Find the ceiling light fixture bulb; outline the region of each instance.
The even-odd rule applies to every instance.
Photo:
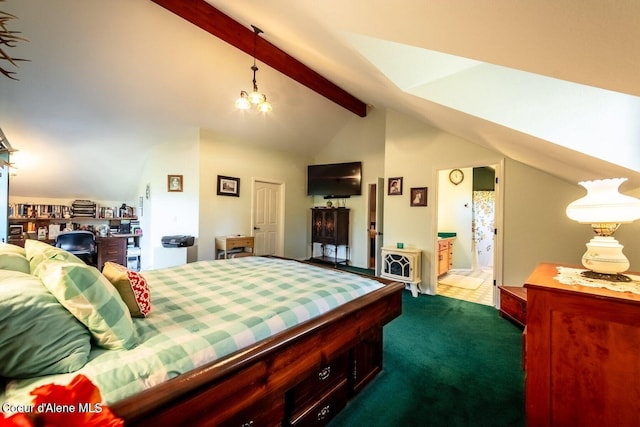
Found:
[[[249,109],[251,107],[251,103],[249,102],[248,95],[246,91],[241,91],[240,96],[236,101],[235,104],[236,108],[243,110]]]
[[[254,105],[259,105],[265,102],[266,100],[266,96],[256,90],[255,90],[249,94],[249,102]]]
[[[264,102],[260,103],[257,108],[258,108],[258,111],[265,113],[271,112],[272,111],[272,107],[270,103],[266,101],[266,95],[265,98]]]

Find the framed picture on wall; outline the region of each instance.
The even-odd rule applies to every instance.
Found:
[[[410,206],[414,207],[417,206],[427,206],[427,201],[428,187],[421,187],[417,188],[410,188]]]
[[[388,178],[388,195],[402,195],[402,191],[403,179],[402,177],[396,177],[392,178]]]
[[[183,175],[168,175],[168,192],[182,192],[183,190]]]
[[[217,195],[230,196],[239,197],[239,193],[240,179],[232,177],[217,175]]]

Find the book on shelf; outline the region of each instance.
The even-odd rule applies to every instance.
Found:
[[[10,218],[29,218],[38,219],[59,218],[63,218],[64,214],[68,207],[64,205],[46,204],[16,203],[12,203],[8,205],[8,213]]]
[[[136,208],[124,204],[120,206],[101,206],[97,203],[89,200],[75,200],[71,205],[49,204],[21,203],[10,203],[8,206],[8,217],[16,219],[50,219],[77,218],[100,219],[128,219],[136,217]]]

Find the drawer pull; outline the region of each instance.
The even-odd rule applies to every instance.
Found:
[[[325,419],[329,416],[330,412],[330,405],[327,405],[321,409],[318,413],[317,416],[317,420],[320,421],[324,420]]]
[[[318,379],[322,381],[323,381],[329,378],[331,374],[331,370],[330,366],[323,368],[318,374]]]

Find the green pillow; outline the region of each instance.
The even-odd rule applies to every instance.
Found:
[[[91,345],[91,336],[87,328],[68,312],[44,286],[38,278],[21,272],[2,270],[0,274],[0,377],[15,378],[24,378],[44,375],[73,372],[81,368],[87,362]]]
[[[95,267],[68,261],[54,260],[42,262],[38,268],[38,275],[46,287],[58,300],[69,311],[88,328],[98,345],[108,349],[129,349],[135,347],[138,342],[131,316],[127,307],[115,288]]]
[[[41,241],[30,239],[25,240],[25,247],[26,257],[29,262],[31,274],[37,275],[37,271],[40,265],[46,260],[55,259],[61,261],[67,261],[82,264],[86,264],[81,259],[71,253]]]
[[[28,274],[30,273],[30,265],[26,257],[20,253],[12,252],[0,252],[0,270],[8,270],[17,271]]]
[[[13,253],[17,253],[24,256],[26,255],[25,250],[24,248],[16,245],[2,242],[0,242],[0,253],[6,253],[8,252]]]

